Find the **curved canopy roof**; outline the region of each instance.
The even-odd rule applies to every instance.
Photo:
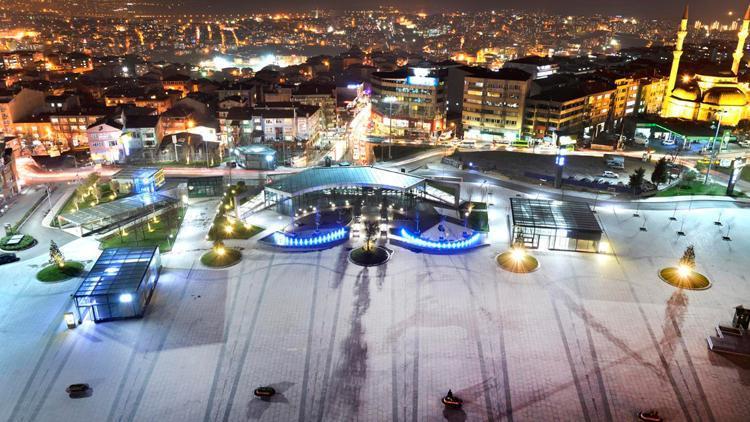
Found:
[[[398,190],[408,190],[416,187],[423,183],[426,179],[408,174],[374,167],[320,167],[308,169],[286,177],[265,187],[268,189],[289,196],[297,196],[305,193],[334,188],[341,188],[351,186],[382,188]]]

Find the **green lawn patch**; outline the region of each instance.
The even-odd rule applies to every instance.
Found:
[[[213,268],[225,268],[237,264],[241,259],[241,252],[237,249],[226,247],[222,247],[223,253],[219,253],[213,248],[201,256],[201,263],[205,266]]]
[[[68,261],[61,267],[55,264],[48,265],[38,272],[36,276],[39,281],[46,282],[54,282],[61,281],[80,276],[83,272],[84,264],[76,261]]]
[[[29,235],[24,235],[20,242],[16,244],[8,245],[7,242],[14,236],[6,236],[0,239],[0,249],[8,251],[18,251],[28,249],[32,247],[37,243],[36,239]]]
[[[664,190],[658,192],[655,196],[660,197],[687,196],[693,195],[726,196],[726,186],[716,183],[705,184],[701,181],[696,180],[694,181],[684,181]],[[734,197],[745,197],[746,195],[742,193],[735,192]]]
[[[185,212],[183,208],[177,210],[168,212],[159,216],[156,220],[151,219],[147,222],[126,229],[101,240],[100,247],[103,249],[115,247],[131,247],[158,246],[163,254],[171,250],[177,233],[182,222]],[[168,237],[172,234],[172,238]]]
[[[221,227],[222,234],[221,235],[221,239],[239,239],[246,240],[265,230],[265,228],[236,221],[233,221],[229,223],[224,223]],[[232,231],[227,230],[228,226]],[[212,241],[217,239],[208,239]]]

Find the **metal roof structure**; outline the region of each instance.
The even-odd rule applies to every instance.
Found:
[[[128,218],[176,203],[178,200],[169,196],[157,193],[143,193],[116,200],[89,208],[79,210],[69,213],[60,214],[59,218],[71,224],[78,226],[85,226],[107,221],[120,220]]]
[[[157,173],[161,170],[161,168],[151,167],[133,167],[131,168],[125,168],[119,171],[111,176],[112,179],[140,179],[153,177]]]
[[[305,193],[335,188],[352,187],[370,187],[391,189],[404,191],[424,185],[426,179],[408,174],[374,167],[319,167],[309,169],[286,177],[276,182],[266,186],[266,189],[285,196],[297,196]]]
[[[602,229],[594,214],[587,203],[582,202],[560,201],[520,198],[510,198],[513,223],[515,226],[583,232],[602,233]]]
[[[115,295],[123,293],[131,293],[137,291],[152,260],[158,248],[159,247],[142,247],[108,248],[103,251],[92,268],[75,293],[74,297],[78,298],[105,295]]]

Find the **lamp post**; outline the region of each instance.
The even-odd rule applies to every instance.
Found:
[[[392,130],[392,119],[393,105],[398,99],[394,96],[387,96],[382,99],[385,103],[389,104],[389,149],[388,147],[389,155],[389,159],[392,159],[391,152],[391,146],[393,141]]]
[[[713,163],[715,159],[716,152],[715,151],[715,145],[716,139],[719,135],[723,115],[726,112],[722,110],[717,112],[718,116],[718,120],[716,124],[716,130],[711,143],[709,158],[709,162],[704,180],[704,184],[708,184],[710,172],[712,168]]]

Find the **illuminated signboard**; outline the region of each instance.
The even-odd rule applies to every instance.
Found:
[[[438,82],[437,78],[432,77],[414,76],[408,76],[407,79],[407,85],[433,86],[437,86]]]
[[[414,68],[412,69],[414,76],[407,76],[407,84],[411,85],[432,86],[437,86],[438,82],[437,78],[430,77],[431,70],[427,68]]]

